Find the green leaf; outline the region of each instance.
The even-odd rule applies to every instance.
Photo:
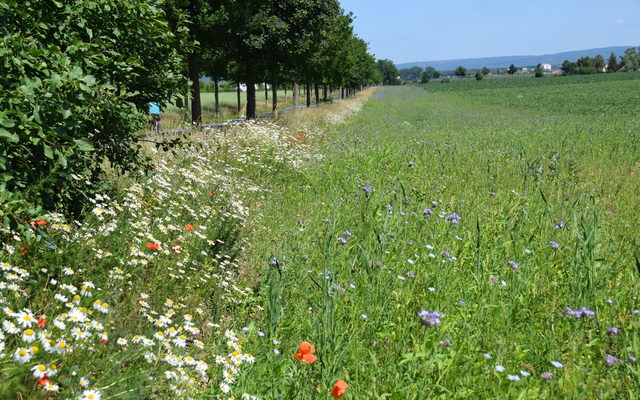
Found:
[[[18,143],[19,141],[19,136],[10,132],[3,128],[0,128],[0,138],[6,138],[7,142]]]
[[[91,151],[95,150],[91,143],[83,139],[76,139],[78,140],[74,140],[79,151]]]
[[[51,147],[45,144],[44,147],[44,153],[45,157],[50,158],[48,159],[53,159],[53,151]]]

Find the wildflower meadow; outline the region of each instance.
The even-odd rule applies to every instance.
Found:
[[[150,145],[142,149],[153,161],[150,167],[121,175],[106,173],[104,192],[89,197],[80,218],[45,212],[21,230],[4,229],[0,260],[0,398],[57,399],[440,399],[638,398],[640,352],[638,286],[640,275],[639,229],[640,153],[639,119],[627,104],[637,97],[640,79],[571,83],[555,77],[558,84],[530,87],[504,82],[477,90],[462,86],[430,91],[432,85],[371,88],[351,98],[305,111],[288,114],[273,122],[248,122],[197,131],[182,139],[182,147],[166,151]],[[77,186],[95,184],[85,176],[73,175]],[[570,112],[578,96],[581,106]]]

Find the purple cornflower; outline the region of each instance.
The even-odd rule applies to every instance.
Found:
[[[613,305],[614,301],[610,299],[606,299],[608,300],[605,300],[605,303],[609,305]]]
[[[571,316],[577,319],[584,318],[591,318],[595,317],[595,311],[592,310],[586,307],[582,307],[581,309],[577,309],[575,310],[569,307],[565,307],[563,311],[565,315],[570,316]]]
[[[367,185],[366,185],[361,188],[365,193],[369,193],[372,192],[373,188],[371,186]]]
[[[273,258],[270,262],[271,265],[275,266],[279,264],[279,259],[275,258]]]
[[[346,230],[343,234],[343,236],[348,237],[352,236],[352,233],[348,230]]]
[[[519,268],[519,264],[517,262],[513,261],[508,261],[508,264],[512,269],[517,270]]]
[[[433,327],[438,326],[441,322],[440,318],[442,318],[446,315],[438,311],[434,311],[422,310],[418,313],[419,321],[421,324],[426,326]]]
[[[483,356],[487,359],[492,359],[492,356],[489,354],[488,353],[484,353]]]
[[[347,243],[348,241],[348,239],[344,237],[339,237],[338,239],[339,243],[343,245]]]
[[[547,381],[551,380],[552,378],[552,374],[549,372],[544,372],[539,376],[543,379]]]
[[[393,208],[390,204],[386,206],[386,208],[388,212],[388,213],[392,213],[393,212]]]
[[[560,244],[554,241],[551,241],[550,244],[553,249],[558,249],[560,245]]]
[[[437,201],[432,201],[432,206],[434,207],[438,207],[440,203]]]
[[[423,215],[426,217],[428,217],[432,215],[433,214],[433,210],[430,208],[425,208],[423,211]]]
[[[509,380],[514,381],[521,381],[521,378],[517,375],[512,375],[508,374],[507,377]]]
[[[609,327],[606,332],[608,336],[614,336],[619,334],[619,329],[616,327],[612,327],[614,326],[610,327]]]
[[[450,257],[450,253],[446,250],[442,250],[444,251],[441,251],[441,255],[444,257]]]
[[[604,356],[604,363],[607,367],[611,367],[617,364],[619,364],[623,362],[618,358],[615,356],[608,354]]]
[[[458,223],[461,218],[458,214],[454,212],[446,217],[445,220],[448,222],[452,225],[454,225],[458,224]]]
[[[451,345],[451,341],[450,339],[446,339],[442,341],[441,344],[444,347],[449,347]]]
[[[409,161],[408,164],[409,167],[413,167],[414,166],[414,162],[413,161]]]
[[[407,277],[411,278],[415,278],[415,275],[413,271],[408,271],[406,274]]]
[[[303,223],[304,222],[300,219],[298,219],[297,222],[298,225],[302,225]]]
[[[563,221],[559,221],[557,225],[554,226],[554,230],[556,230],[563,229],[565,226],[565,222]]]
[[[505,370],[505,368],[504,367],[500,365],[496,365],[494,368],[495,371],[500,372],[504,372]]]
[[[628,361],[632,363],[636,363],[637,361],[636,357],[632,356],[629,356],[628,359]]]

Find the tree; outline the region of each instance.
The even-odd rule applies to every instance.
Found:
[[[482,74],[486,76],[486,75],[490,74],[490,69],[486,67],[483,67],[481,71]]]
[[[415,66],[413,67],[399,70],[399,75],[402,80],[407,81],[417,81],[421,79],[424,70],[421,68],[423,67]]]
[[[576,63],[566,60],[562,63],[561,70],[564,75],[573,75],[577,73],[577,67],[578,67]]]
[[[602,55],[596,55],[593,60],[593,67],[599,71],[597,72],[602,72],[605,68],[605,61]]]
[[[481,81],[484,77],[483,73],[480,71],[476,71],[476,72],[474,76],[477,81]]]
[[[23,218],[40,212],[61,207],[71,212],[79,212],[85,198],[96,185],[86,186],[71,178],[72,174],[83,175],[96,182],[105,159],[117,171],[129,171],[145,163],[140,149],[138,132],[146,127],[149,102],[166,104],[184,88],[184,52],[190,51],[191,46],[184,36],[184,21],[176,20],[175,30],[168,24],[165,12],[160,8],[150,6],[147,0],[115,0],[107,2],[28,0],[6,0],[0,12],[0,54],[5,54],[0,69],[0,167],[0,218],[4,217],[3,225],[8,226],[7,214]]]
[[[630,71],[637,71],[640,67],[640,56],[637,52],[635,47],[631,47],[626,50],[623,57],[623,61],[625,70]]]
[[[454,74],[459,77],[465,77],[467,73],[467,69],[462,66],[458,66],[455,71]]]
[[[382,59],[377,61],[377,66],[383,78],[382,83],[385,85],[395,85],[399,84],[398,77],[398,71],[396,67],[392,61],[387,59]]]
[[[422,75],[421,82],[421,83],[425,84],[429,82],[431,78],[431,76],[428,71],[424,71]]]
[[[508,67],[507,72],[510,76],[511,75],[515,74],[517,71],[517,67],[513,64],[512,64]]]
[[[429,74],[430,79],[436,79],[440,78],[441,75],[439,71],[437,71],[434,67],[430,66],[429,66],[425,68],[425,72]]]
[[[609,73],[617,72],[620,68],[620,67],[617,60],[617,56],[612,52],[608,60],[606,68],[606,72]]]
[[[544,77],[544,71],[542,67],[542,64],[538,64],[535,69],[535,77],[538,78]]]

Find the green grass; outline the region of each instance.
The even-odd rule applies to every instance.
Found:
[[[237,94],[234,92],[219,92],[219,102],[222,107],[237,107]],[[202,108],[205,110],[215,110],[215,100],[214,93],[204,92],[201,95]],[[264,90],[256,90],[256,102],[265,102],[265,95]],[[285,99],[285,90],[278,90],[278,101],[284,103]],[[167,111],[172,112],[180,111],[181,109],[172,104],[167,107]],[[243,106],[246,102],[246,92],[241,92],[241,103]],[[292,101],[292,93],[290,90],[286,92],[288,101]],[[269,89],[269,102],[272,98],[272,93]]]
[[[325,398],[336,378],[349,382],[348,399],[498,398],[637,398],[639,368],[626,357],[640,354],[638,303],[637,259],[640,180],[638,122],[619,106],[618,92],[634,93],[637,83],[623,82],[503,89],[455,93],[427,93],[417,88],[385,88],[384,98],[370,101],[353,120],[331,132],[320,152],[327,158],[301,171],[281,171],[271,182],[275,192],[261,203],[264,228],[253,241],[251,264],[261,264],[260,289],[266,311],[254,324],[269,335],[250,344],[259,361],[238,385],[267,399],[294,398]],[[302,366],[291,358],[302,340],[316,345],[321,362]],[[422,309],[445,313],[438,327],[421,326],[416,313]],[[595,309],[596,318],[580,320],[562,314],[565,307]],[[533,108],[507,101],[521,94],[538,99]],[[608,353],[624,361],[609,368],[602,362]],[[518,382],[507,380],[507,374],[518,375],[522,370],[532,374]],[[462,216],[458,225],[446,221],[452,212]],[[619,335],[608,336],[606,329],[619,327]],[[548,382],[539,376],[546,371],[554,377]],[[273,257],[280,259],[277,268],[268,263]],[[563,368],[552,367],[551,361],[561,361]],[[433,215],[425,218],[424,209],[433,209]],[[370,185],[374,191],[368,194],[361,187]],[[506,369],[504,373],[493,370],[498,364]],[[566,228],[553,229],[563,220]],[[449,348],[440,342],[451,339]],[[638,106],[635,96],[629,104]]]

